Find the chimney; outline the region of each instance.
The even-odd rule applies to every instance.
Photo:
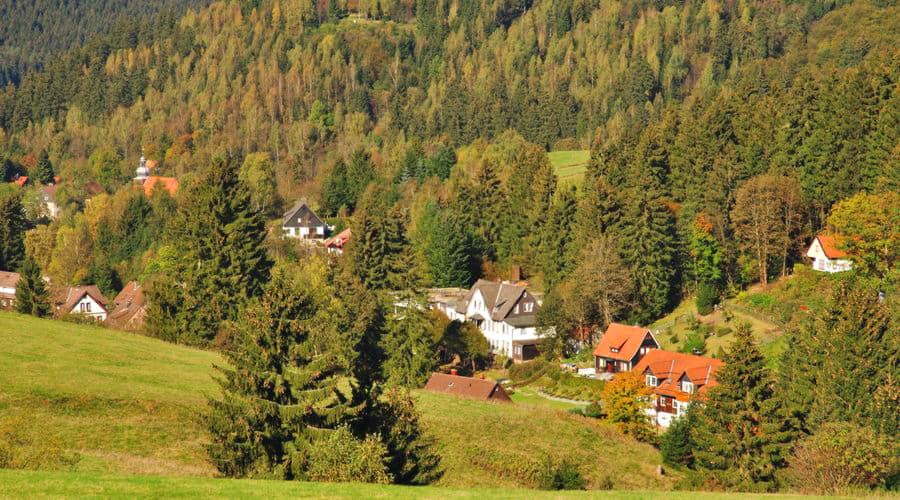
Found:
[[[451,373],[449,373],[453,376],[458,376],[457,369],[451,369]]]

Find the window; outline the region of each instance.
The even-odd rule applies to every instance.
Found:
[[[682,390],[683,392],[692,393],[694,388],[693,383],[685,380],[686,381],[682,381]]]
[[[90,313],[91,311],[91,303],[89,302],[83,302],[79,304],[79,308],[80,312],[85,313]]]
[[[533,311],[533,308],[534,304],[532,303],[525,303],[524,305],[524,309],[526,313],[529,313]]]
[[[517,303],[514,309],[514,314],[518,314],[519,312],[519,306]]]
[[[651,387],[656,387],[658,383],[657,377],[653,375],[647,375],[646,378],[646,385],[650,386]]]

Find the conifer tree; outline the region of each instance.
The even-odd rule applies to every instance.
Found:
[[[349,374],[349,338],[337,331],[328,320],[333,312],[313,294],[314,288],[280,270],[266,286],[261,296],[251,302],[238,320],[229,325],[234,348],[224,351],[229,367],[219,367],[222,376],[218,381],[222,391],[222,399],[211,399],[207,420],[212,440],[208,450],[214,465],[224,474],[234,477],[271,477],[287,479],[305,479],[311,454],[316,443],[353,419],[361,407],[352,406],[347,395],[341,392],[341,383]]]
[[[417,226],[415,241],[425,261],[431,285],[437,287],[467,287],[472,283],[471,259],[465,229],[453,219],[450,211],[440,209],[435,203],[428,203],[420,216]]]
[[[354,272],[365,286],[372,290],[384,290],[392,288],[392,277],[402,270],[398,263],[401,254],[406,250],[408,243],[405,232],[407,216],[405,210],[394,206],[393,193],[384,188],[374,187],[366,190],[352,223],[353,239],[348,247],[348,260]]]
[[[16,287],[16,310],[22,313],[42,317],[49,315],[51,311],[49,293],[45,285],[39,265],[31,256],[27,256],[22,266],[20,274],[20,279]]]
[[[55,174],[47,152],[46,150],[42,150],[39,154],[36,166],[35,175],[36,179],[42,184],[52,184],[54,181]]]
[[[194,344],[207,344],[216,337],[223,321],[233,320],[245,301],[259,294],[272,266],[264,245],[266,234],[265,222],[260,213],[252,209],[249,190],[238,179],[236,166],[232,162],[217,158],[191,189],[186,202],[179,207],[168,239],[177,256],[174,272],[156,278],[148,290],[150,306],[147,321],[148,329],[158,336],[170,340]]]
[[[536,249],[538,253],[533,259],[540,262],[547,286],[552,286],[564,279],[571,272],[575,260],[574,243],[577,211],[576,195],[574,187],[570,190],[563,191],[550,209],[549,217],[545,217],[544,222],[538,226],[533,226],[541,233],[540,244]]]
[[[736,333],[736,338],[724,358],[726,365],[715,374],[718,385],[709,389],[705,400],[697,402],[697,423],[693,428],[694,455],[695,467],[723,486],[729,488],[752,491],[766,491],[776,488],[776,470],[784,466],[788,443],[792,437],[791,428],[773,392],[773,386],[764,357],[760,352],[749,324],[741,324]]]
[[[24,236],[27,224],[25,211],[21,200],[21,196],[17,193],[0,194],[0,270],[12,271],[18,268],[25,255]]]
[[[662,457],[664,463],[674,467],[691,467],[693,463],[693,445],[691,437],[693,427],[697,424],[696,419],[693,415],[693,411],[689,409],[687,413],[675,419],[662,437],[660,444],[660,450]]]

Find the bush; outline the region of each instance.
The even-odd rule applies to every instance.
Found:
[[[874,488],[885,485],[890,478],[900,473],[900,445],[896,439],[876,434],[872,429],[843,422],[825,424],[814,434],[802,440],[798,443],[790,460],[788,474],[798,487],[812,489],[819,492],[832,493],[855,487]]]
[[[310,481],[331,482],[360,482],[386,484],[392,482],[386,467],[387,449],[375,435],[368,436],[363,440],[356,439],[346,427],[341,427],[326,438],[316,441],[310,451],[306,468],[306,475]]]
[[[688,329],[692,330],[696,330],[700,326],[700,322],[698,318],[694,315],[689,312],[686,316],[686,324]]]
[[[609,476],[604,476],[598,484],[596,489],[601,490],[606,490],[606,491],[614,489],[614,484],[612,480]]]
[[[775,302],[773,296],[763,293],[751,294],[747,299],[747,303],[751,306],[758,309],[769,310]]]
[[[706,344],[704,336],[699,332],[694,331],[688,334],[679,350],[680,352],[701,355],[706,353]]]
[[[699,286],[696,303],[698,314],[704,316],[712,313],[716,304],[718,303],[719,299],[718,293],[715,287],[710,284],[704,283]]]
[[[606,417],[606,413],[601,405],[597,402],[593,402],[585,407],[582,411],[582,414],[585,416],[598,419]]]
[[[715,332],[716,336],[721,337],[723,337],[728,335],[732,333],[734,331],[729,327],[728,327],[722,326],[724,327],[719,327],[715,328]]]
[[[538,488],[546,490],[582,490],[586,488],[586,482],[577,467],[566,459],[557,464],[553,462],[550,458],[547,458],[538,480]]]

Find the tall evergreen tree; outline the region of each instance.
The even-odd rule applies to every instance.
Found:
[[[394,205],[394,193],[384,188],[374,187],[367,190],[362,199],[351,226],[354,237],[347,249],[348,261],[357,275],[365,286],[373,290],[384,290],[392,288],[392,277],[400,271],[398,260],[409,244],[405,235],[406,211]]]
[[[702,405],[697,409],[697,424],[693,429],[695,467],[724,487],[750,491],[771,490],[776,487],[776,470],[784,466],[788,443],[793,437],[790,426],[773,391],[773,384],[766,366],[766,360],[759,350],[749,324],[742,324],[737,331],[735,340],[724,357],[726,365],[716,373],[717,386],[710,388],[704,401],[694,403]]]
[[[49,315],[51,311],[49,294],[42,276],[41,270],[38,264],[32,257],[28,256],[25,260],[20,273],[20,278],[16,288],[16,310],[22,313],[42,317]]]
[[[0,270],[7,270],[12,271],[17,269],[25,256],[24,235],[27,225],[26,216],[21,197],[18,193],[11,192],[6,194],[0,193]]]
[[[471,259],[465,229],[453,220],[449,211],[441,210],[435,203],[428,203],[424,209],[417,226],[417,234],[415,239],[423,254],[431,284],[437,287],[467,287],[472,283]]]
[[[264,243],[266,235],[265,222],[260,213],[252,209],[249,190],[238,180],[236,165],[232,162],[217,158],[188,193],[187,202],[179,206],[168,240],[176,251],[175,272],[156,278],[148,291],[151,306],[147,320],[149,330],[162,338],[186,343],[203,344],[211,342],[218,333],[223,321],[233,320],[246,300],[258,295],[268,278],[271,265]]]
[[[50,161],[49,156],[46,150],[43,150],[39,153],[36,165],[35,174],[36,179],[42,184],[53,184],[55,175],[53,167]]]
[[[259,297],[251,302],[238,321],[228,324],[234,347],[225,351],[228,367],[220,367],[222,398],[209,400],[210,410],[207,420],[212,440],[209,449],[211,460],[221,472],[232,477],[273,477],[287,479],[305,479],[311,452],[316,443],[353,419],[359,408],[351,405],[348,396],[342,393],[341,384],[349,375],[349,337],[344,336],[327,321],[333,313],[312,294],[313,287],[281,272],[277,272]]]

